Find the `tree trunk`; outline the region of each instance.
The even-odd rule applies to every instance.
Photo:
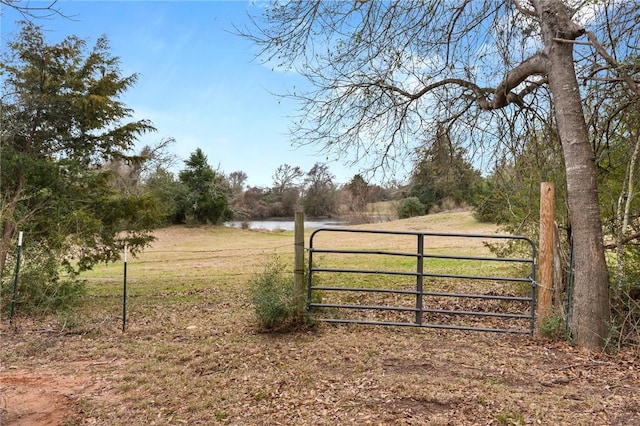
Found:
[[[13,223],[7,220],[2,231],[2,234],[0,242],[0,276],[4,271],[12,240],[15,233]]]
[[[601,348],[607,335],[610,312],[607,273],[602,236],[602,227],[600,217],[594,154],[588,141],[588,132],[583,112],[580,93],[574,66],[572,41],[585,32],[579,26],[572,22],[562,0],[538,0],[536,7],[541,23],[545,52],[548,59],[548,80],[554,103],[556,120],[561,141],[566,170],[569,217],[572,229],[575,266],[575,276],[571,316],[571,329],[573,337],[578,345],[594,350]]]

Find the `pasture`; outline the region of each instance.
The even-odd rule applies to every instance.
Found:
[[[291,332],[265,332],[255,327],[248,282],[276,257],[293,266],[293,232],[268,232],[217,227],[173,227],[157,231],[157,241],[139,257],[128,260],[127,332],[121,332],[123,263],[104,265],[87,274],[88,292],[77,311],[45,318],[16,317],[14,329],[4,317],[0,326],[0,425],[207,425],[211,424],[252,425],[622,425],[640,424],[640,375],[636,353],[592,354],[563,343],[530,336],[426,329],[323,324]],[[477,223],[468,212],[454,212],[358,227],[362,228],[487,234],[497,231],[493,225]],[[446,252],[469,249],[482,254],[484,247],[460,247],[444,237],[432,247]],[[354,242],[336,241],[338,245]]]

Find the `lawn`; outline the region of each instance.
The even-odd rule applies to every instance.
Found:
[[[521,425],[640,425],[640,376],[637,353],[597,354],[585,352],[568,344],[531,336],[409,328],[318,324],[315,328],[271,334],[258,329],[253,316],[248,282],[276,257],[288,264],[293,263],[293,232],[267,232],[215,227],[159,229],[156,242],[138,258],[129,259],[127,273],[128,300],[126,332],[122,332],[122,303],[123,263],[104,265],[87,274],[88,292],[77,311],[43,318],[17,317],[13,329],[5,317],[0,324],[0,425],[207,425],[211,424],[254,425],[387,425]],[[380,224],[358,225],[362,228],[493,234],[495,226],[477,223],[468,212],[453,212]],[[466,250],[481,253],[487,249],[443,238],[429,246],[443,252]],[[335,246],[368,245],[367,241],[334,240]]]

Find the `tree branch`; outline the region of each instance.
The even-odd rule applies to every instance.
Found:
[[[639,232],[627,236],[621,239],[619,243],[623,244],[623,245],[637,239],[640,239],[640,232]],[[616,248],[616,243],[610,243],[612,244],[608,244],[604,245],[605,249],[611,249]]]
[[[0,4],[4,5],[17,11],[25,18],[46,18],[55,15],[65,16],[57,7],[55,7],[59,0],[49,0],[49,2],[43,6],[32,6],[30,1],[16,0],[0,0]],[[25,6],[21,4],[25,2]]]
[[[469,90],[473,93],[480,109],[487,110],[499,109],[513,103],[522,106],[522,96],[529,94],[539,87],[546,81],[529,83],[518,94],[511,92],[529,77],[534,76],[545,76],[547,67],[547,60],[545,55],[538,53],[524,61],[508,73],[502,81],[495,89],[483,88],[472,82],[466,80],[454,78],[444,79],[426,86],[414,93],[409,92],[399,87],[391,85],[379,80],[366,86],[375,86],[398,94],[410,100],[416,100],[436,89],[448,85],[456,85]],[[489,99],[490,94],[494,95]]]
[[[529,77],[534,76],[545,76],[548,68],[547,57],[541,53],[537,53],[521,63],[509,72],[495,90],[492,108],[488,109],[496,109],[501,108],[511,103],[519,101],[519,97],[516,99],[514,98],[515,94],[510,92],[522,83]]]
[[[521,0],[513,0],[513,2],[517,10],[523,14],[530,17],[538,17],[534,10],[524,7],[520,1]]]
[[[640,88],[636,82],[623,70],[621,69],[620,65],[606,50],[599,42],[595,34],[591,31],[585,31],[586,35],[598,54],[603,57],[608,64],[618,72],[624,82],[635,92],[640,96]]]

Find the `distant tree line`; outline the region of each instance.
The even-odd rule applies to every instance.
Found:
[[[199,147],[184,161],[185,167],[175,175],[168,168],[159,166],[141,181],[139,190],[156,198],[163,210],[164,224],[219,224],[225,221],[274,218],[292,218],[297,210],[301,210],[311,217],[334,217],[343,213],[364,210],[368,203],[388,199],[390,191],[376,185],[370,185],[358,174],[349,184],[340,186],[326,164],[317,163],[306,173],[298,166],[282,164],[274,172],[272,185],[264,187],[245,185],[249,175],[242,171],[237,171],[227,174],[220,170],[214,170],[209,164],[207,157]]]
[[[207,157],[199,147],[184,162],[185,167],[175,175],[160,164],[139,182],[139,192],[155,197],[163,208],[164,224],[219,224],[223,221],[277,218],[292,218],[297,210],[304,211],[308,217],[350,217],[356,221],[367,221],[366,213],[372,203],[383,201],[395,201],[395,214],[401,218],[422,215],[443,210],[473,206],[482,189],[483,178],[467,159],[463,149],[441,134],[439,145],[428,145],[417,151],[414,171],[408,183],[385,186],[371,184],[360,174],[355,174],[347,184],[338,185],[327,164],[317,162],[307,172],[298,167],[283,163],[275,169],[271,186],[246,186],[248,175],[241,170],[227,174],[210,166]],[[129,173],[128,168],[119,168],[119,172]],[[147,147],[147,151],[158,151]],[[144,152],[138,156],[144,159]]]

